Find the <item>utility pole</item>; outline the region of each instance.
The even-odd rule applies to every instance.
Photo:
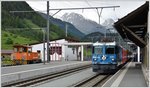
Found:
[[[43,31],[43,53],[44,65],[45,63],[45,32],[46,28],[44,28]]]
[[[49,45],[50,47],[49,41],[50,43],[49,38],[49,1],[47,1],[47,61],[50,62],[50,55],[49,51],[50,53],[49,48],[50,48]]]
[[[67,30],[68,26],[66,22],[66,36],[67,38],[67,34],[68,28]]]

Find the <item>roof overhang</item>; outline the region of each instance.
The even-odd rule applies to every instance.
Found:
[[[27,45],[21,45],[17,44],[19,45],[13,45],[13,47],[22,47],[31,48],[31,46]]]
[[[145,36],[147,32],[148,19],[149,3],[147,0],[146,3],[141,6],[135,10],[119,20],[114,24],[114,26],[118,32],[119,32],[123,39],[128,39],[130,40],[138,46],[143,47],[145,47],[146,43],[146,41]]]
[[[77,42],[79,43],[75,42],[70,42],[72,43],[62,43],[62,45],[69,46],[67,45],[73,46],[86,45],[92,45],[94,43],[90,42]]]
[[[104,42],[97,42],[93,44],[93,46],[106,45],[116,45],[116,44],[115,40],[114,42],[106,42],[108,43]]]

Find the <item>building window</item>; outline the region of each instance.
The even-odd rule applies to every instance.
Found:
[[[50,55],[54,55],[52,54],[56,53],[60,55],[62,54],[62,47],[58,46],[54,46],[50,47]]]

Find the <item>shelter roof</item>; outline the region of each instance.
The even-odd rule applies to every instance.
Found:
[[[124,17],[118,20],[114,25],[114,26],[118,32],[119,32],[123,39],[128,39],[134,42],[137,46],[144,47],[146,44],[146,38],[145,38],[147,31],[148,19],[149,3],[147,0],[146,3],[141,6],[135,10]]]

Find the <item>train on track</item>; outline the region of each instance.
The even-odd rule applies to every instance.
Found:
[[[93,44],[92,57],[92,66],[93,72],[106,73],[112,73],[110,72],[114,73],[117,70],[119,66],[125,64],[128,60],[128,53],[129,51],[121,46],[116,44],[116,42],[107,42],[99,43],[101,42],[97,42]]]
[[[11,56],[13,58],[11,58],[14,64],[18,65],[19,64],[25,64],[38,63],[42,62],[41,59],[40,51],[34,52],[32,52],[32,47],[31,46],[23,45],[15,45],[13,46],[14,50],[14,51]]]

